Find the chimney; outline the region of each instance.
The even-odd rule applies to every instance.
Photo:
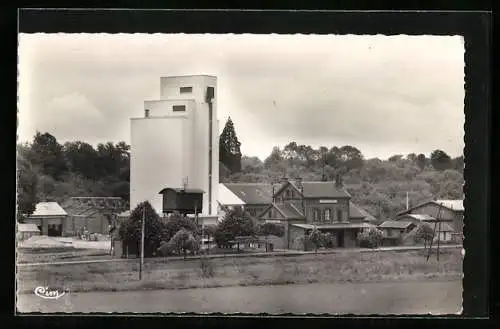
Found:
[[[145,109],[144,114],[145,112],[145,118],[148,118],[149,116],[150,109],[149,111],[149,109]]]
[[[286,176],[282,176],[284,177],[281,177],[280,182],[282,184],[284,184],[288,182],[288,178]]]
[[[336,174],[335,185],[337,188],[341,188],[343,186],[342,181],[341,175],[340,174]]]

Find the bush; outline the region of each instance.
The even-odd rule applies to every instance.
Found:
[[[230,241],[234,240],[236,236],[250,236],[254,235],[257,231],[256,227],[251,218],[249,217],[243,212],[238,208],[229,212],[228,212],[222,222],[218,224],[216,229],[214,233],[214,240],[218,247],[228,247],[232,246]]]
[[[174,254],[187,256],[187,252],[189,251],[193,254],[199,250],[199,246],[198,242],[194,237],[192,233],[183,228],[182,228],[166,243],[164,243],[157,249],[160,254],[165,256]]]
[[[357,234],[359,235],[357,237],[360,247],[367,248],[376,248],[381,245],[381,244],[383,237],[383,232],[380,230],[374,227],[363,230],[363,231]]]
[[[334,236],[330,233],[325,233],[323,236],[324,247],[326,248],[330,248],[330,249],[335,247],[335,243],[336,241]]]
[[[324,234],[321,233],[318,229],[314,228],[310,233],[308,236],[308,241],[312,246],[315,249],[316,253],[318,249],[324,245]]]

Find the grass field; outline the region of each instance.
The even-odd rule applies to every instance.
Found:
[[[145,263],[142,282],[138,280],[138,262],[110,262],[90,264],[48,265],[18,268],[18,292],[31,294],[36,286],[44,286],[76,292],[91,291],[116,291],[158,289],[175,289],[188,288],[306,283],[375,282],[401,280],[417,280],[433,278],[454,279],[462,279],[462,257],[460,249],[442,250],[439,263],[434,255],[427,263],[424,251],[325,254],[296,256],[229,258],[178,261],[169,261],[165,259],[154,259]]]

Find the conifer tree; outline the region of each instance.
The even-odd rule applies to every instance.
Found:
[[[227,121],[220,137],[219,144],[219,154],[220,160],[232,173],[236,173],[241,171],[241,159],[242,155],[240,149],[241,144],[238,140],[234,127],[234,125],[230,117],[229,117]]]

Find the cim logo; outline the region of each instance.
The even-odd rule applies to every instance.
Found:
[[[57,299],[65,295],[64,291],[61,292],[56,289],[52,290],[48,287],[36,287],[34,291],[35,295],[42,298],[47,299]]]

